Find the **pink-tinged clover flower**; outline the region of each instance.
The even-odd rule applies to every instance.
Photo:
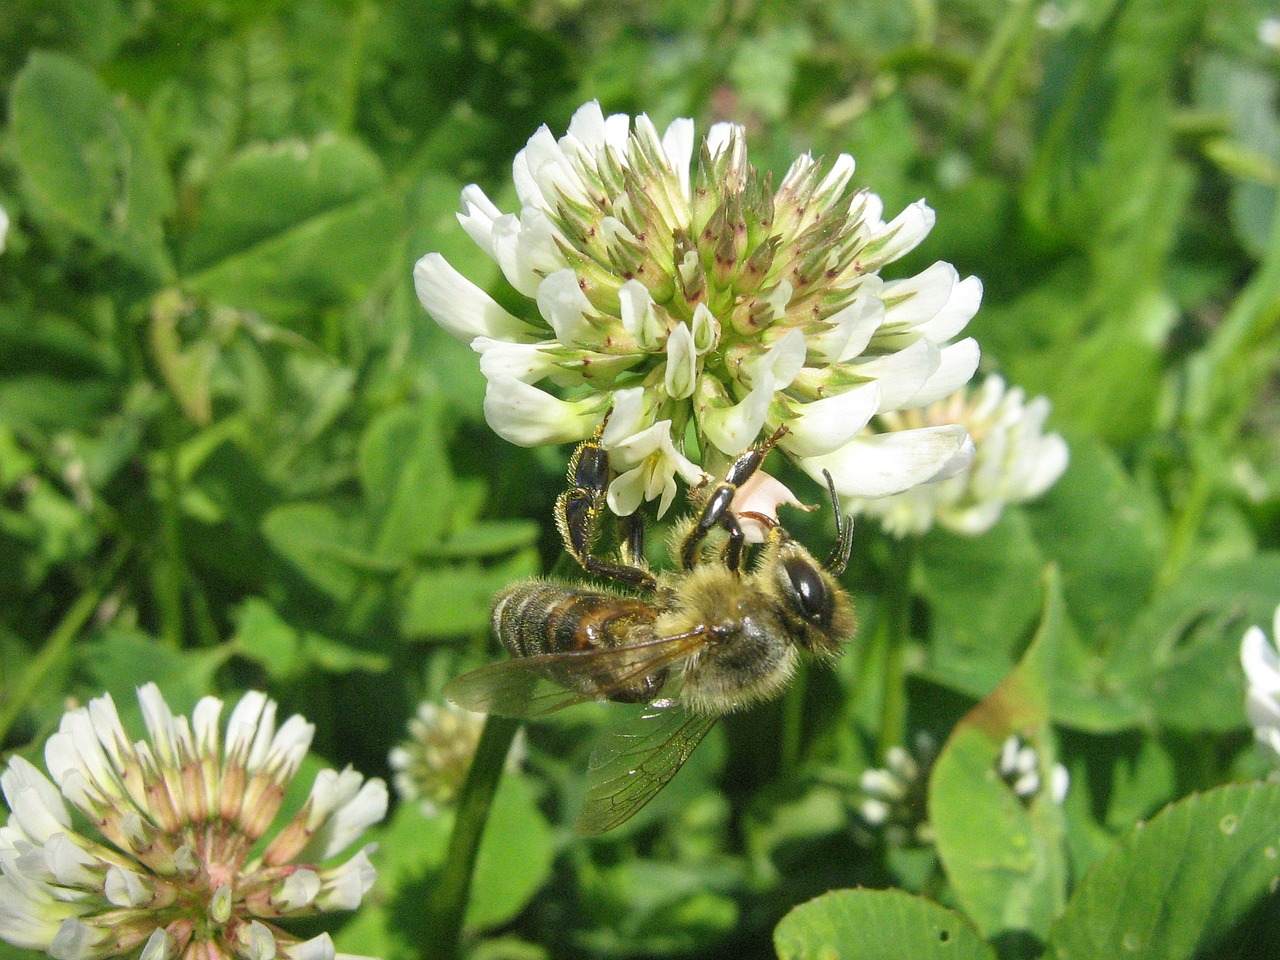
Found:
[[[259,692],[244,694],[222,732],[222,700],[202,698],[190,718],[173,715],[154,683],[137,691],[149,738],[131,742],[108,694],[66,714],[44,748],[48,776],[21,756],[10,759],[0,782],[11,815],[0,831],[0,937],[15,946],[44,952],[57,960],[100,960],[107,957],[270,960],[333,960],[336,951],[327,933],[305,940],[285,932],[278,921],[358,907],[375,879],[367,845],[343,860],[338,857],[386,813],[387,791],[381,779],[366,780],[353,770],[322,770],[299,813],[264,843],[287,789],[307,752],[315,728],[297,714],[276,726],[276,704]]]
[[[826,169],[806,153],[795,161],[777,186],[748,163],[744,128],[719,122],[697,146],[692,119],[677,119],[661,134],[646,116],[606,115],[594,101],[577,110],[563,138],[539,128],[512,165],[519,211],[505,214],[475,185],[463,189],[460,223],[529,305],[511,314],[434,252],[415,265],[417,295],[436,323],[477,350],[487,382],[485,418],[504,439],[527,446],[583,440],[614,410],[602,441],[616,462],[608,500],[611,511],[626,516],[648,500],[668,507],[678,479],[694,483],[784,424],[790,429],[778,446],[821,484],[826,470],[843,497],[872,497],[896,493],[933,478],[968,455],[963,426],[931,425],[888,436],[863,431],[873,416],[921,407],[951,394],[971,378],[979,356],[975,341],[957,338],[979,306],[982,285],[940,261],[914,277],[885,281],[879,271],[917,246],[932,227],[935,213],[921,200],[886,222],[879,197],[865,190],[849,191],[854,161],[842,154]]]

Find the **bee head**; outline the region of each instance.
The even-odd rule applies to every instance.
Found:
[[[816,561],[806,549],[788,538],[778,543],[776,561],[773,565],[775,582],[779,597],[791,623],[797,628],[795,632],[798,642],[809,651],[822,656],[833,656],[839,653],[842,642],[850,637],[855,629],[852,605],[845,591],[828,571]]]

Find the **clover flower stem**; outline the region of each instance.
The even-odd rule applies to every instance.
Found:
[[[10,728],[32,694],[46,691],[45,676],[62,662],[81,630],[95,612],[113,583],[132,546],[128,542],[120,544],[102,567],[103,571],[96,582],[78,597],[30,663],[21,679],[11,689],[12,696],[0,701],[0,743],[4,742]]]
[[[905,537],[891,543],[892,555],[885,609],[881,622],[884,648],[880,735],[879,740],[880,756],[885,756],[890,748],[904,741],[906,703],[905,650],[910,631],[910,618],[912,595],[912,575],[917,537]]]
[[[805,667],[803,664],[797,672],[782,702],[782,724],[780,746],[780,765],[783,776],[787,777],[797,768],[800,759],[808,678]]]
[[[184,597],[186,579],[181,522],[181,507],[182,485],[178,456],[180,440],[177,427],[171,422],[166,429],[166,448],[163,454],[163,476],[161,484],[160,506],[163,553],[155,568],[156,583],[155,589],[160,622],[160,634],[167,645],[175,650],[182,649],[184,633]]]
[[[427,907],[427,929],[430,933],[431,944],[425,954],[431,960],[454,960],[460,954],[460,939],[479,847],[497,787],[503,773],[509,748],[520,726],[520,721],[491,715],[487,718],[467,777],[458,799],[456,817],[445,860]]]

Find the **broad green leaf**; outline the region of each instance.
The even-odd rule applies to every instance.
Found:
[[[14,153],[36,216],[68,227],[161,281],[172,271],[162,232],[162,221],[172,210],[172,189],[169,176],[142,120],[85,67],[59,54],[35,53],[15,80],[10,98],[10,128]]]
[[[441,556],[455,558],[487,557],[509,552],[534,545],[540,533],[537,523],[531,520],[482,521],[466,527],[449,538],[447,542],[439,546],[438,551]]]
[[[1010,509],[996,526],[981,537],[967,537],[936,529],[923,538],[919,547],[917,570],[921,594],[929,604],[932,628],[925,674],[940,685],[980,698],[992,690],[1011,670],[1028,638],[1039,607],[1039,580],[1044,558],[1030,533],[1024,512]]]
[[[1051,933],[1048,956],[1065,960],[1120,960],[1175,960],[1209,956],[1271,956],[1280,935],[1280,907],[1275,900],[1280,871],[1280,784],[1229,785],[1179,801],[1136,829],[1083,878]]]
[[[1245,629],[1254,624],[1269,624],[1280,597],[1280,554],[1273,551],[1223,566],[1194,568],[1143,611],[1108,659],[1107,671],[1114,684],[1129,691],[1143,704],[1145,722],[1185,730],[1226,732],[1247,726],[1243,708],[1244,679],[1238,666],[1240,643]]]
[[[270,511],[263,520],[262,532],[275,551],[287,560],[316,587],[338,602],[351,600],[364,572],[379,572],[377,562],[358,546],[360,541],[354,534],[351,521],[342,519],[331,507],[316,503],[296,503],[282,506]]]
[[[1151,589],[1162,556],[1163,523],[1160,511],[1149,492],[1138,486],[1108,449],[1082,438],[1070,438],[1071,461],[1066,473],[1028,513],[1035,536],[1046,558],[1058,564],[1069,611],[1091,648],[1103,651],[1123,637],[1132,618]]]
[[[183,250],[182,265],[185,272],[192,274],[297,228],[299,224],[342,207],[383,186],[384,177],[378,158],[357,141],[331,139],[309,144],[298,141],[246,147],[231,160],[212,183],[200,207],[200,217]]]
[[[402,202],[386,189],[380,164],[364,147],[345,141],[323,141],[316,144],[291,143],[269,147],[250,147],[237,156],[210,188],[202,213],[184,256],[185,287],[216,302],[254,310],[279,319],[299,317],[336,302],[358,298],[386,270],[403,218]]]
[[[437,408],[433,403],[415,407],[403,406],[388,411],[369,425],[360,441],[359,466],[361,484],[374,521],[373,548],[378,555],[399,562],[435,547],[447,534],[456,490]]]
[[[175,713],[190,712],[201,697],[212,691],[214,673],[225,661],[229,651],[222,649],[177,651],[140,631],[114,627],[103,630],[101,637],[83,648],[84,667],[92,686],[84,691],[88,698],[106,692],[111,693],[123,717],[137,713],[136,690],[147,682],[155,682]]]
[[[385,960],[412,960],[421,956],[422,944],[429,941],[433,931],[422,928],[423,909],[437,872],[443,864],[454,820],[451,809],[427,818],[413,802],[401,804],[389,824],[374,837],[380,848],[372,858],[378,871],[379,899],[364,904],[355,918],[334,937],[339,951],[366,951]],[[553,854],[552,832],[522,775],[506,775],[498,787],[478,855],[466,920],[468,928],[480,930],[501,926],[516,916],[549,878]]]
[[[1049,709],[1050,683],[1059,666],[1058,635],[1042,627],[1016,671],[960,721],[935,763],[929,786],[929,818],[936,835],[937,848],[958,902],[983,935],[1045,938],[1052,920],[1065,902],[1067,879],[1062,808],[1051,797],[1054,751]],[[1037,751],[1041,789],[1030,797],[1019,797],[998,773],[999,756],[1008,738],[1015,736]],[[1054,595],[1053,573],[1046,578],[1046,594]]]
[[[476,563],[466,563],[455,566],[437,566],[421,571],[413,580],[403,604],[400,623],[404,636],[409,639],[440,638],[482,632],[489,628],[491,603],[495,594],[513,581],[538,573],[539,564],[536,552],[526,548],[505,562],[485,568]]]
[[[974,930],[962,916],[927,899],[895,890],[857,890],[832,890],[791,910],[780,922],[774,931],[774,942],[780,960],[966,960],[995,960],[996,953]]]

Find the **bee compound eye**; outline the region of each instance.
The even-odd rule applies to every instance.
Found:
[[[830,620],[832,605],[831,598],[820,572],[812,563],[806,562],[803,558],[793,557],[784,561],[783,565],[790,587],[789,593],[796,608],[805,619],[822,625]]]

